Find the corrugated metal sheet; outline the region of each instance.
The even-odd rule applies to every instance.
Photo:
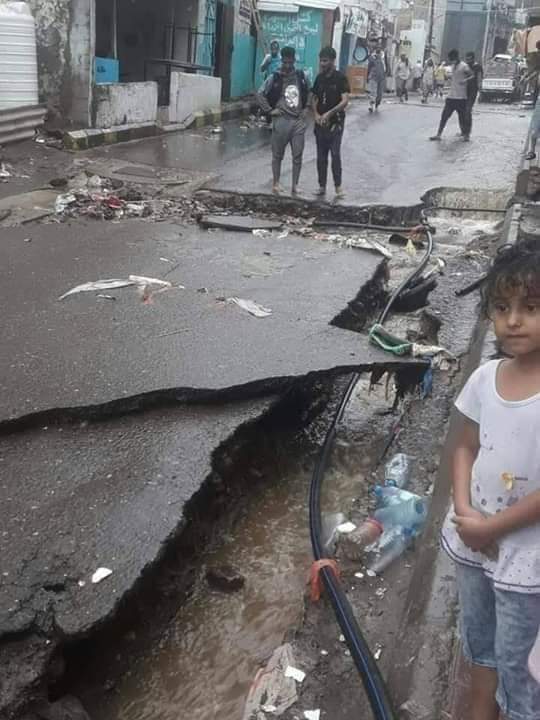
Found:
[[[47,110],[45,106],[38,105],[36,106],[24,107],[0,110],[0,145],[33,137],[37,128],[43,125]]]

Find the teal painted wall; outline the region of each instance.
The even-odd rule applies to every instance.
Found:
[[[281,47],[288,45],[296,48],[297,67],[305,71],[312,84],[318,72],[319,62],[318,55],[321,48],[323,29],[323,11],[305,7],[300,7],[298,13],[272,13],[262,12],[261,15],[264,34],[269,41],[277,39]],[[258,90],[264,80],[263,76],[258,71],[263,58],[263,51],[257,47],[255,86]]]
[[[254,88],[253,83],[255,50],[256,42],[254,37],[249,34],[243,33],[235,33],[233,45],[233,49],[231,65],[231,98],[237,98],[252,92]]]

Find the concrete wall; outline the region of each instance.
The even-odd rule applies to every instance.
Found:
[[[91,75],[91,58],[93,54],[94,37],[93,20],[93,0],[27,0],[36,22],[36,29],[40,101],[46,103],[52,115],[61,118],[69,123],[88,125],[89,115]]]
[[[93,126],[97,128],[103,128],[136,123],[153,122],[157,121],[158,103],[158,96],[157,83],[149,82],[98,85],[94,87],[94,108],[95,118]]]
[[[168,121],[172,123],[183,122],[195,112],[213,110],[220,107],[221,97],[221,79],[203,75],[191,74],[173,71],[171,75],[170,101]]]

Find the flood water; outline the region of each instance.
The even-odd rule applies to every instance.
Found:
[[[142,656],[134,659],[130,669],[112,691],[86,700],[90,716],[98,720],[178,720],[183,717],[192,720],[241,720],[246,697],[257,670],[283,641],[286,632],[301,625],[307,576],[312,559],[309,532],[308,497],[314,458],[314,445],[304,440],[290,445],[287,458],[278,458],[275,466],[247,495],[240,517],[219,548],[203,552],[201,572],[193,595],[179,609],[158,643]],[[338,441],[327,478],[323,501],[325,511],[334,512],[343,509],[344,502],[365,490],[363,467],[367,468],[373,460],[366,449],[347,438],[359,409],[358,397],[349,415],[350,422]],[[228,594],[210,589],[204,578],[204,567],[232,564],[245,575],[245,587],[239,592]]]

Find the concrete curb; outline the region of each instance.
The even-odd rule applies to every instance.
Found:
[[[89,129],[70,131],[65,132],[63,139],[66,149],[76,151],[87,150],[95,147],[151,137],[164,133],[184,130],[190,128],[200,128],[210,125],[218,124],[227,120],[248,116],[256,111],[257,105],[253,99],[226,104],[222,107],[206,111],[199,111],[190,116],[186,122],[177,124],[167,127],[154,122],[126,125],[100,129]]]
[[[86,150],[103,145],[129,141],[132,140],[155,136],[161,133],[159,126],[154,123],[142,123],[142,124],[118,126],[109,128],[99,129],[90,129],[69,131],[64,134],[63,141],[66,149],[75,151]]]

